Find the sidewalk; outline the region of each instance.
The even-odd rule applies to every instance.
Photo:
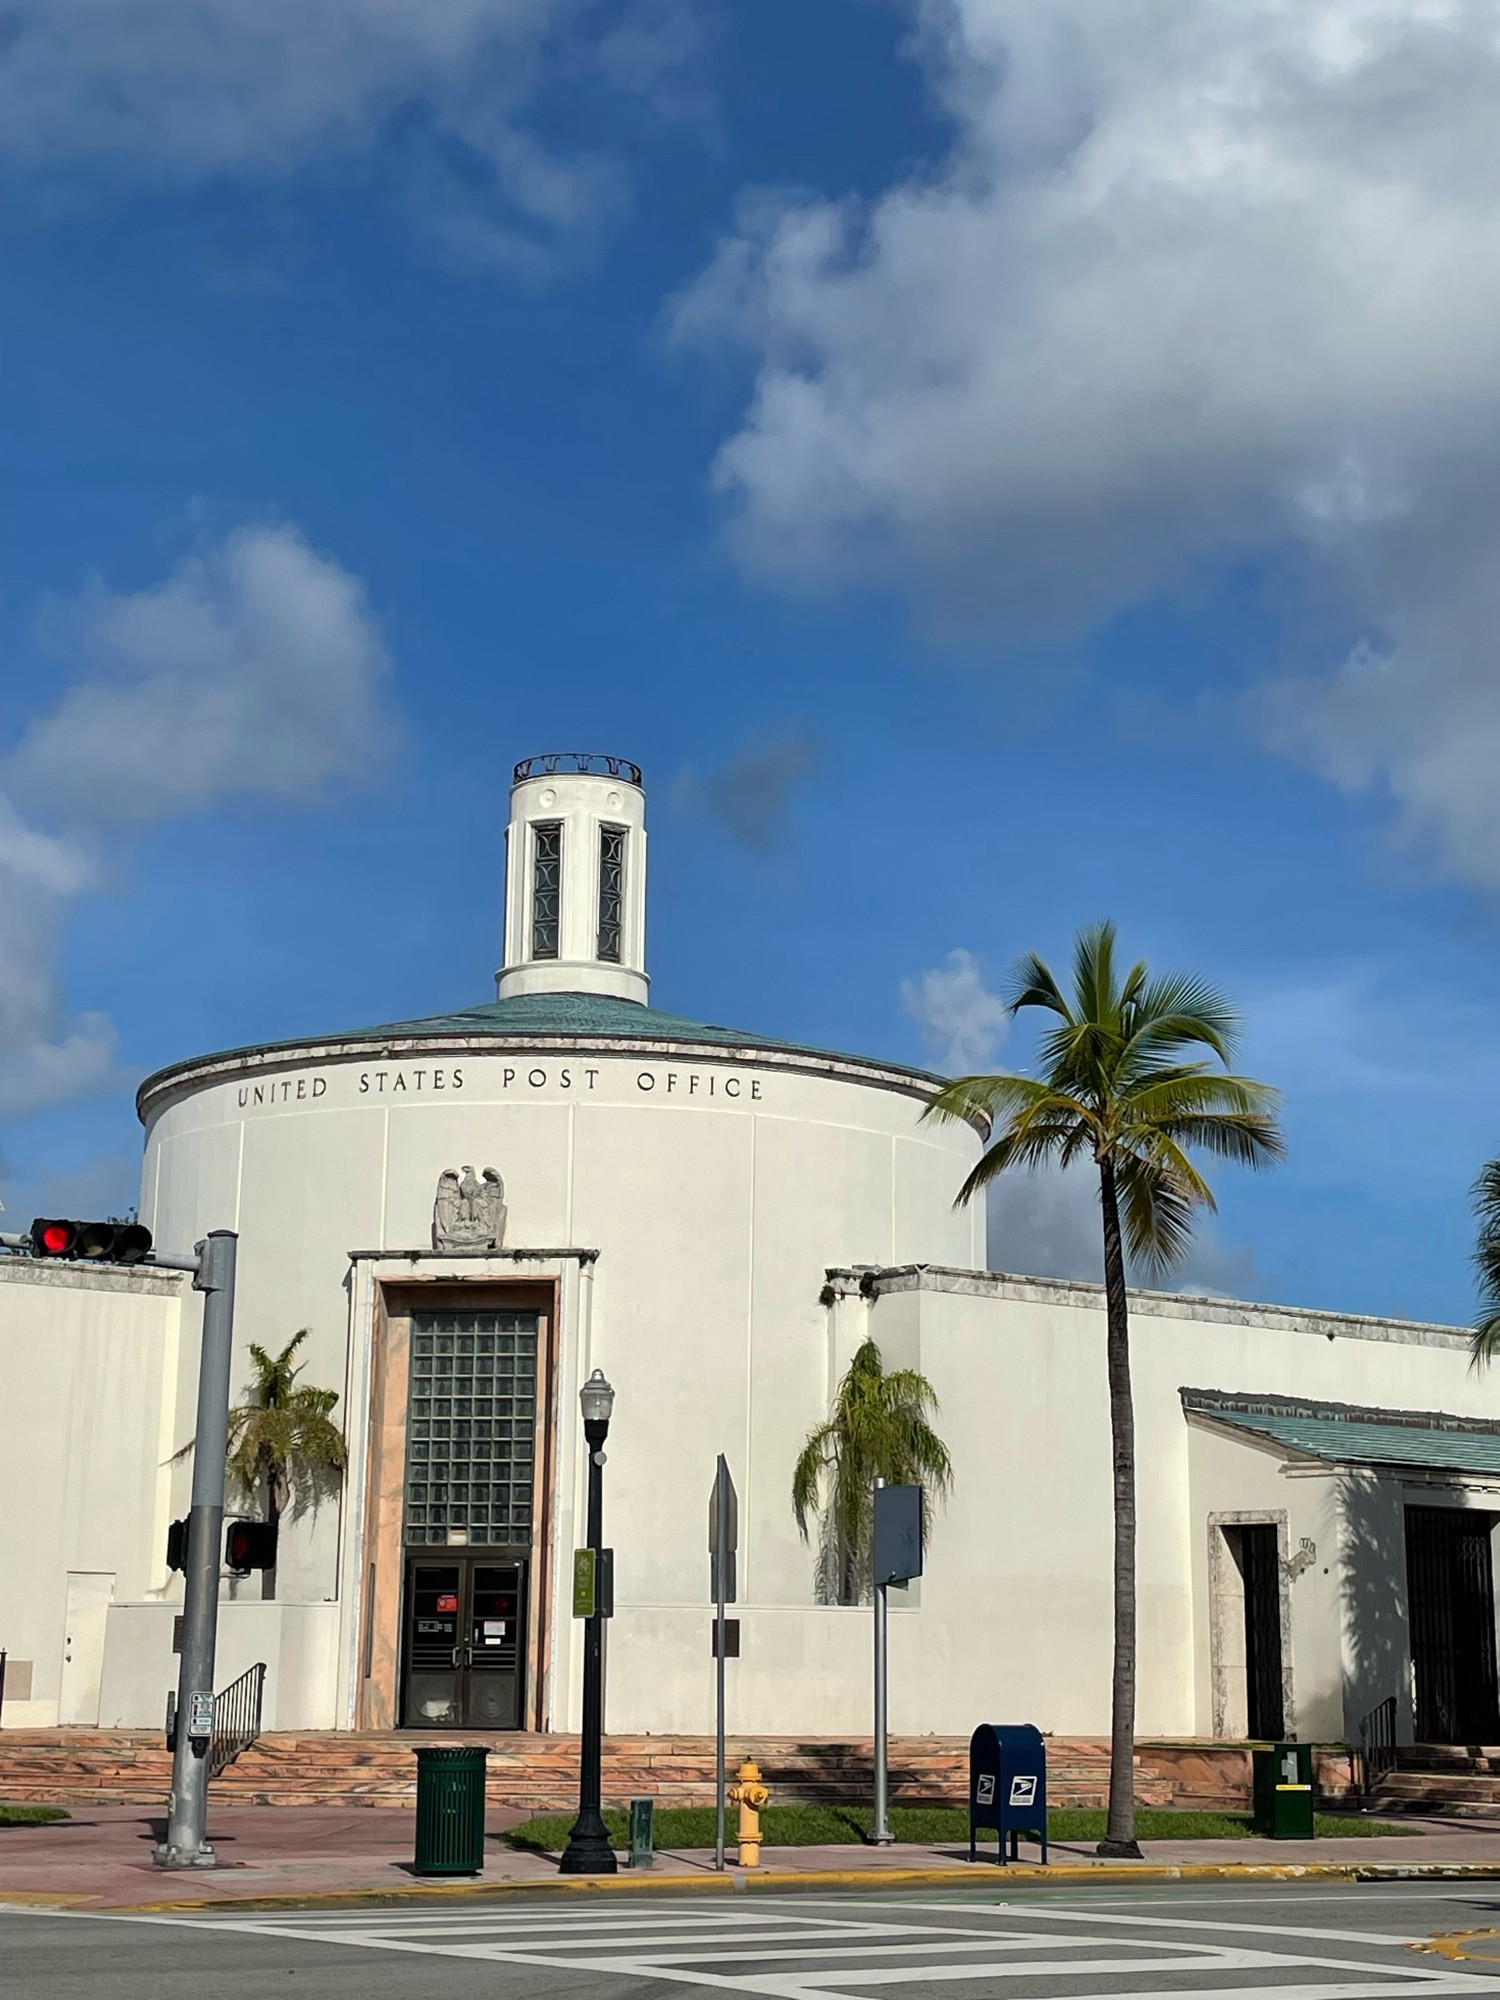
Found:
[[[477,1882],[425,1882],[411,1872],[415,1815],[402,1810],[233,1806],[211,1809],[210,1834],[226,1865],[214,1871],[165,1873],[153,1867],[150,1850],[164,1828],[160,1814],[144,1807],[76,1808],[68,1822],[0,1827],[0,1903],[54,1904],[99,1909],[288,1899],[445,1897],[559,1883],[555,1860],[515,1850],[498,1837],[527,1816],[519,1811],[491,1811],[486,1871]],[[1405,1873],[1443,1867],[1500,1872],[1500,1830],[1456,1821],[1414,1821],[1422,1837],[1362,1837],[1305,1842],[1244,1840],[1147,1842],[1145,1864],[1103,1864],[1084,1843],[1053,1843],[1050,1859],[1060,1879],[1185,1869],[1375,1869]],[[759,1880],[834,1876],[897,1881],[916,1872],[942,1883],[1003,1882],[990,1842],[986,1864],[971,1868],[963,1849],[900,1844],[886,1849],[852,1846],[765,1848]],[[710,1890],[730,1886],[713,1874],[709,1852],[661,1853],[650,1875],[624,1872],[613,1880],[630,1888],[685,1886],[694,1877]],[[1037,1848],[1022,1849],[1029,1879],[1039,1876]]]

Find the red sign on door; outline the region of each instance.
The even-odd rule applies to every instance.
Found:
[[[457,1594],[440,1594],[437,1599],[436,1609],[439,1613],[457,1613],[459,1606],[459,1600]]]

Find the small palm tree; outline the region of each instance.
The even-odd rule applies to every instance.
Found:
[[[1472,1199],[1479,1226],[1473,1262],[1479,1279],[1480,1309],[1472,1337],[1472,1358],[1476,1365],[1493,1360],[1500,1351],[1500,1158],[1485,1165],[1474,1185]]]
[[[792,1507],[803,1540],[809,1539],[809,1514],[821,1515],[816,1589],[819,1603],[852,1604],[865,1600],[871,1584],[874,1480],[923,1486],[924,1529],[930,1520],[930,1492],[946,1494],[952,1482],[949,1452],[926,1419],[937,1410],[937,1396],[928,1380],[914,1369],[885,1373],[876,1341],[865,1339],[837,1389],[832,1417],[811,1431],[794,1467]]]
[[[1195,1147],[1250,1168],[1268,1165],[1285,1151],[1273,1114],[1278,1094],[1260,1083],[1226,1072],[1239,1024],[1227,1002],[1195,976],[1151,977],[1144,962],[1117,976],[1114,925],[1103,922],[1081,931],[1075,940],[1071,1000],[1041,958],[1029,953],[1017,965],[1010,1012],[1039,1007],[1057,1018],[1039,1045],[1039,1077],[1007,1074],[958,1078],[936,1095],[923,1115],[952,1121],[984,1114],[999,1125],[958,1195],[963,1204],[1006,1169],[1092,1160],[1099,1178],[1105,1280],[1106,1348],[1113,1458],[1114,1546],[1114,1636],[1109,1814],[1100,1854],[1136,1857],[1133,1776],[1136,1664],[1134,1427],[1130,1369],[1126,1253],[1156,1274],[1180,1260],[1190,1241],[1193,1212],[1215,1207],[1212,1192],[1187,1155]],[[1205,1049],[1224,1069],[1184,1056]]]
[[[250,1400],[230,1410],[228,1470],[252,1501],[263,1496],[266,1520],[277,1524],[298,1486],[315,1488],[345,1467],[348,1455],[344,1438],[330,1414],[339,1397],[337,1391],[298,1385],[294,1357],[310,1331],[304,1327],[274,1357],[256,1343],[249,1345],[254,1371]],[[262,1573],[262,1596],[268,1600],[275,1597],[275,1569]]]

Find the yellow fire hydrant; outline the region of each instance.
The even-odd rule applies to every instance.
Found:
[[[759,1867],[761,1845],[760,1810],[770,1799],[769,1789],[762,1781],[762,1775],[754,1760],[745,1760],[738,1769],[739,1783],[727,1789],[728,1799],[739,1806],[739,1865],[748,1868]]]

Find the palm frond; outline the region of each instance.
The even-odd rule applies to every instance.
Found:
[[[1104,920],[1083,927],[1076,936],[1073,951],[1074,1020],[1106,1029],[1116,1025],[1119,1009],[1119,989],[1114,970],[1116,928],[1112,922]]]
[[[1153,1128],[1182,1146],[1196,1146],[1223,1159],[1259,1171],[1285,1158],[1285,1142],[1273,1119],[1261,1112],[1193,1115],[1156,1121]]]
[[[1147,1120],[1186,1110],[1274,1113],[1281,1096],[1275,1089],[1249,1078],[1211,1068],[1204,1064],[1154,1065],[1131,1082],[1128,1095],[1132,1110]]]
[[[1041,1093],[1027,1110],[1017,1114],[990,1144],[963,1183],[955,1200],[955,1206],[964,1206],[979,1189],[1012,1167],[1035,1168],[1055,1158],[1061,1166],[1069,1164],[1081,1151],[1092,1151],[1098,1128],[1090,1108],[1074,1100]]]
[[[1029,1007],[1040,1007],[1058,1014],[1067,1022],[1074,1017],[1050,968],[1036,953],[1025,953],[1017,960],[1012,970],[1010,981],[1009,1011],[1013,1014]]]
[[[1127,1249],[1131,1257],[1154,1274],[1163,1273],[1184,1256],[1191,1240],[1191,1221],[1194,1208],[1202,1204],[1189,1185],[1185,1185],[1163,1161],[1130,1156],[1118,1162],[1116,1168]]]
[[[915,1370],[884,1372],[878,1345],[869,1338],[858,1349],[836,1390],[832,1415],[809,1434],[793,1470],[792,1502],[800,1533],[807,1538],[809,1518],[816,1512],[820,1523],[819,1554],[815,1583],[821,1602],[853,1601],[868,1585],[875,1479],[924,1486],[924,1509],[930,1512],[931,1495],[944,1496],[952,1484],[951,1456],[928,1420],[938,1409],[933,1386]]]
[[[998,1115],[1011,1115],[1051,1093],[1048,1083],[1014,1073],[1000,1072],[995,1074],[966,1076],[954,1079],[931,1097],[920,1114],[922,1119],[932,1118],[939,1122],[966,1121],[977,1113],[992,1118]]]
[[[1140,992],[1131,1039],[1136,1045],[1156,1049],[1197,1044],[1210,1048],[1220,1061],[1227,1064],[1238,1041],[1241,1028],[1239,1015],[1225,997],[1195,974],[1171,974],[1147,981]]]
[[[1049,966],[1033,952],[1016,965],[1011,1010],[1039,1006],[1055,1018],[1038,1039],[1038,1073],[1030,1078],[1012,1073],[959,1078],[936,1094],[922,1115],[944,1120],[983,1114],[991,1120],[991,1139],[958,1191],[957,1204],[968,1203],[1001,1174],[1054,1162],[1063,1167],[1090,1156],[1117,1168],[1129,1251],[1157,1272],[1182,1256],[1188,1246],[1193,1209],[1212,1206],[1211,1191],[1187,1155],[1194,1151],[1250,1168],[1266,1167],[1284,1156],[1276,1090],[1224,1068],[1240,1028],[1236,1010],[1202,978],[1188,973],[1152,976],[1143,960],[1119,978],[1115,926],[1103,921],[1081,929],[1073,947],[1071,1001],[1065,998]],[[1500,1166],[1498,1161],[1487,1195],[1493,1220],[1493,1306],[1500,1322]]]
[[[1500,1158],[1485,1164],[1473,1187],[1471,1201],[1479,1225],[1473,1257],[1480,1297],[1480,1312],[1474,1328],[1470,1352],[1473,1365],[1484,1364],[1500,1355]]]
[[[330,1416],[340,1397],[337,1391],[299,1383],[295,1356],[310,1332],[303,1327],[276,1356],[255,1342],[249,1346],[253,1375],[249,1399],[229,1411],[227,1470],[249,1498],[267,1491],[277,1512],[289,1494],[304,1491],[311,1494],[347,1465],[347,1443]]]

